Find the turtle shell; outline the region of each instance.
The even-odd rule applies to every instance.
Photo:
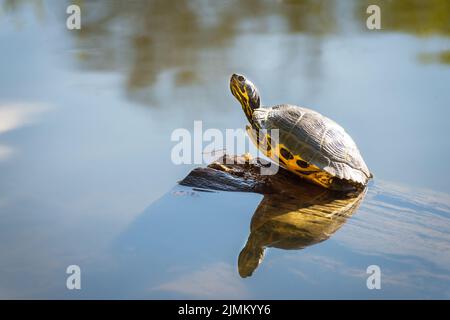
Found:
[[[285,104],[268,108],[260,108],[255,110],[253,114],[253,120],[259,128],[268,130],[275,129],[279,129],[279,144],[284,146],[292,155],[301,157],[301,159],[334,177],[363,185],[366,185],[368,181],[372,176],[359,151],[354,141],[339,124],[315,111],[306,108]]]

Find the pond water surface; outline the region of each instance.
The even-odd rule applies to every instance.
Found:
[[[366,30],[366,1],[91,1],[81,2],[82,30],[66,30],[66,9],[71,1],[38,1],[0,0],[0,287],[0,298],[419,298],[450,298],[450,142],[448,138],[450,91],[450,6],[448,1],[376,1],[382,9],[382,31]],[[264,106],[288,102],[313,108],[340,123],[355,140],[375,177],[360,208],[326,241],[298,250],[267,249],[265,259],[250,278],[239,277],[237,259],[249,236],[251,218],[262,197],[256,194],[196,191],[176,184],[197,165],[175,165],[171,160],[171,133],[178,128],[193,129],[194,120],[203,120],[203,128],[244,128],[247,119],[228,89],[229,75],[235,72],[246,74],[259,88]],[[65,268],[74,263],[82,268],[82,291],[67,291]],[[367,290],[366,267],[377,264],[382,270],[382,290]]]

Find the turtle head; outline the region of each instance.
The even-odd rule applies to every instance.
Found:
[[[232,93],[241,104],[244,111],[250,123],[252,123],[252,118],[253,110],[260,108],[260,96],[258,91],[255,85],[249,80],[245,76],[238,74],[232,74],[230,81],[230,88]]]

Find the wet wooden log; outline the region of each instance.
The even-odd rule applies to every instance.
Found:
[[[265,175],[261,174],[262,168],[269,166],[265,160],[258,158],[253,159],[248,155],[236,156],[238,155],[225,155],[205,167],[195,168],[184,179],[179,182],[182,185],[206,189],[226,191],[253,192],[263,194],[274,194],[291,195],[295,196],[299,193],[311,193],[313,194],[322,193],[325,189],[310,183],[302,179],[279,166],[275,175]],[[344,193],[327,190],[327,192],[336,197],[345,197],[349,195]]]

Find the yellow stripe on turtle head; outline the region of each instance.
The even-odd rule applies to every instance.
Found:
[[[230,81],[230,88],[232,93],[240,103],[244,112],[248,119],[251,124],[254,125],[252,118],[254,110],[260,107],[260,99],[258,91],[251,81],[247,80],[244,76],[236,74],[232,74]]]
[[[233,94],[238,100],[240,102],[244,112],[247,116],[251,118],[253,112],[249,102],[249,96],[244,86],[242,89],[238,84],[231,84],[231,90]]]

